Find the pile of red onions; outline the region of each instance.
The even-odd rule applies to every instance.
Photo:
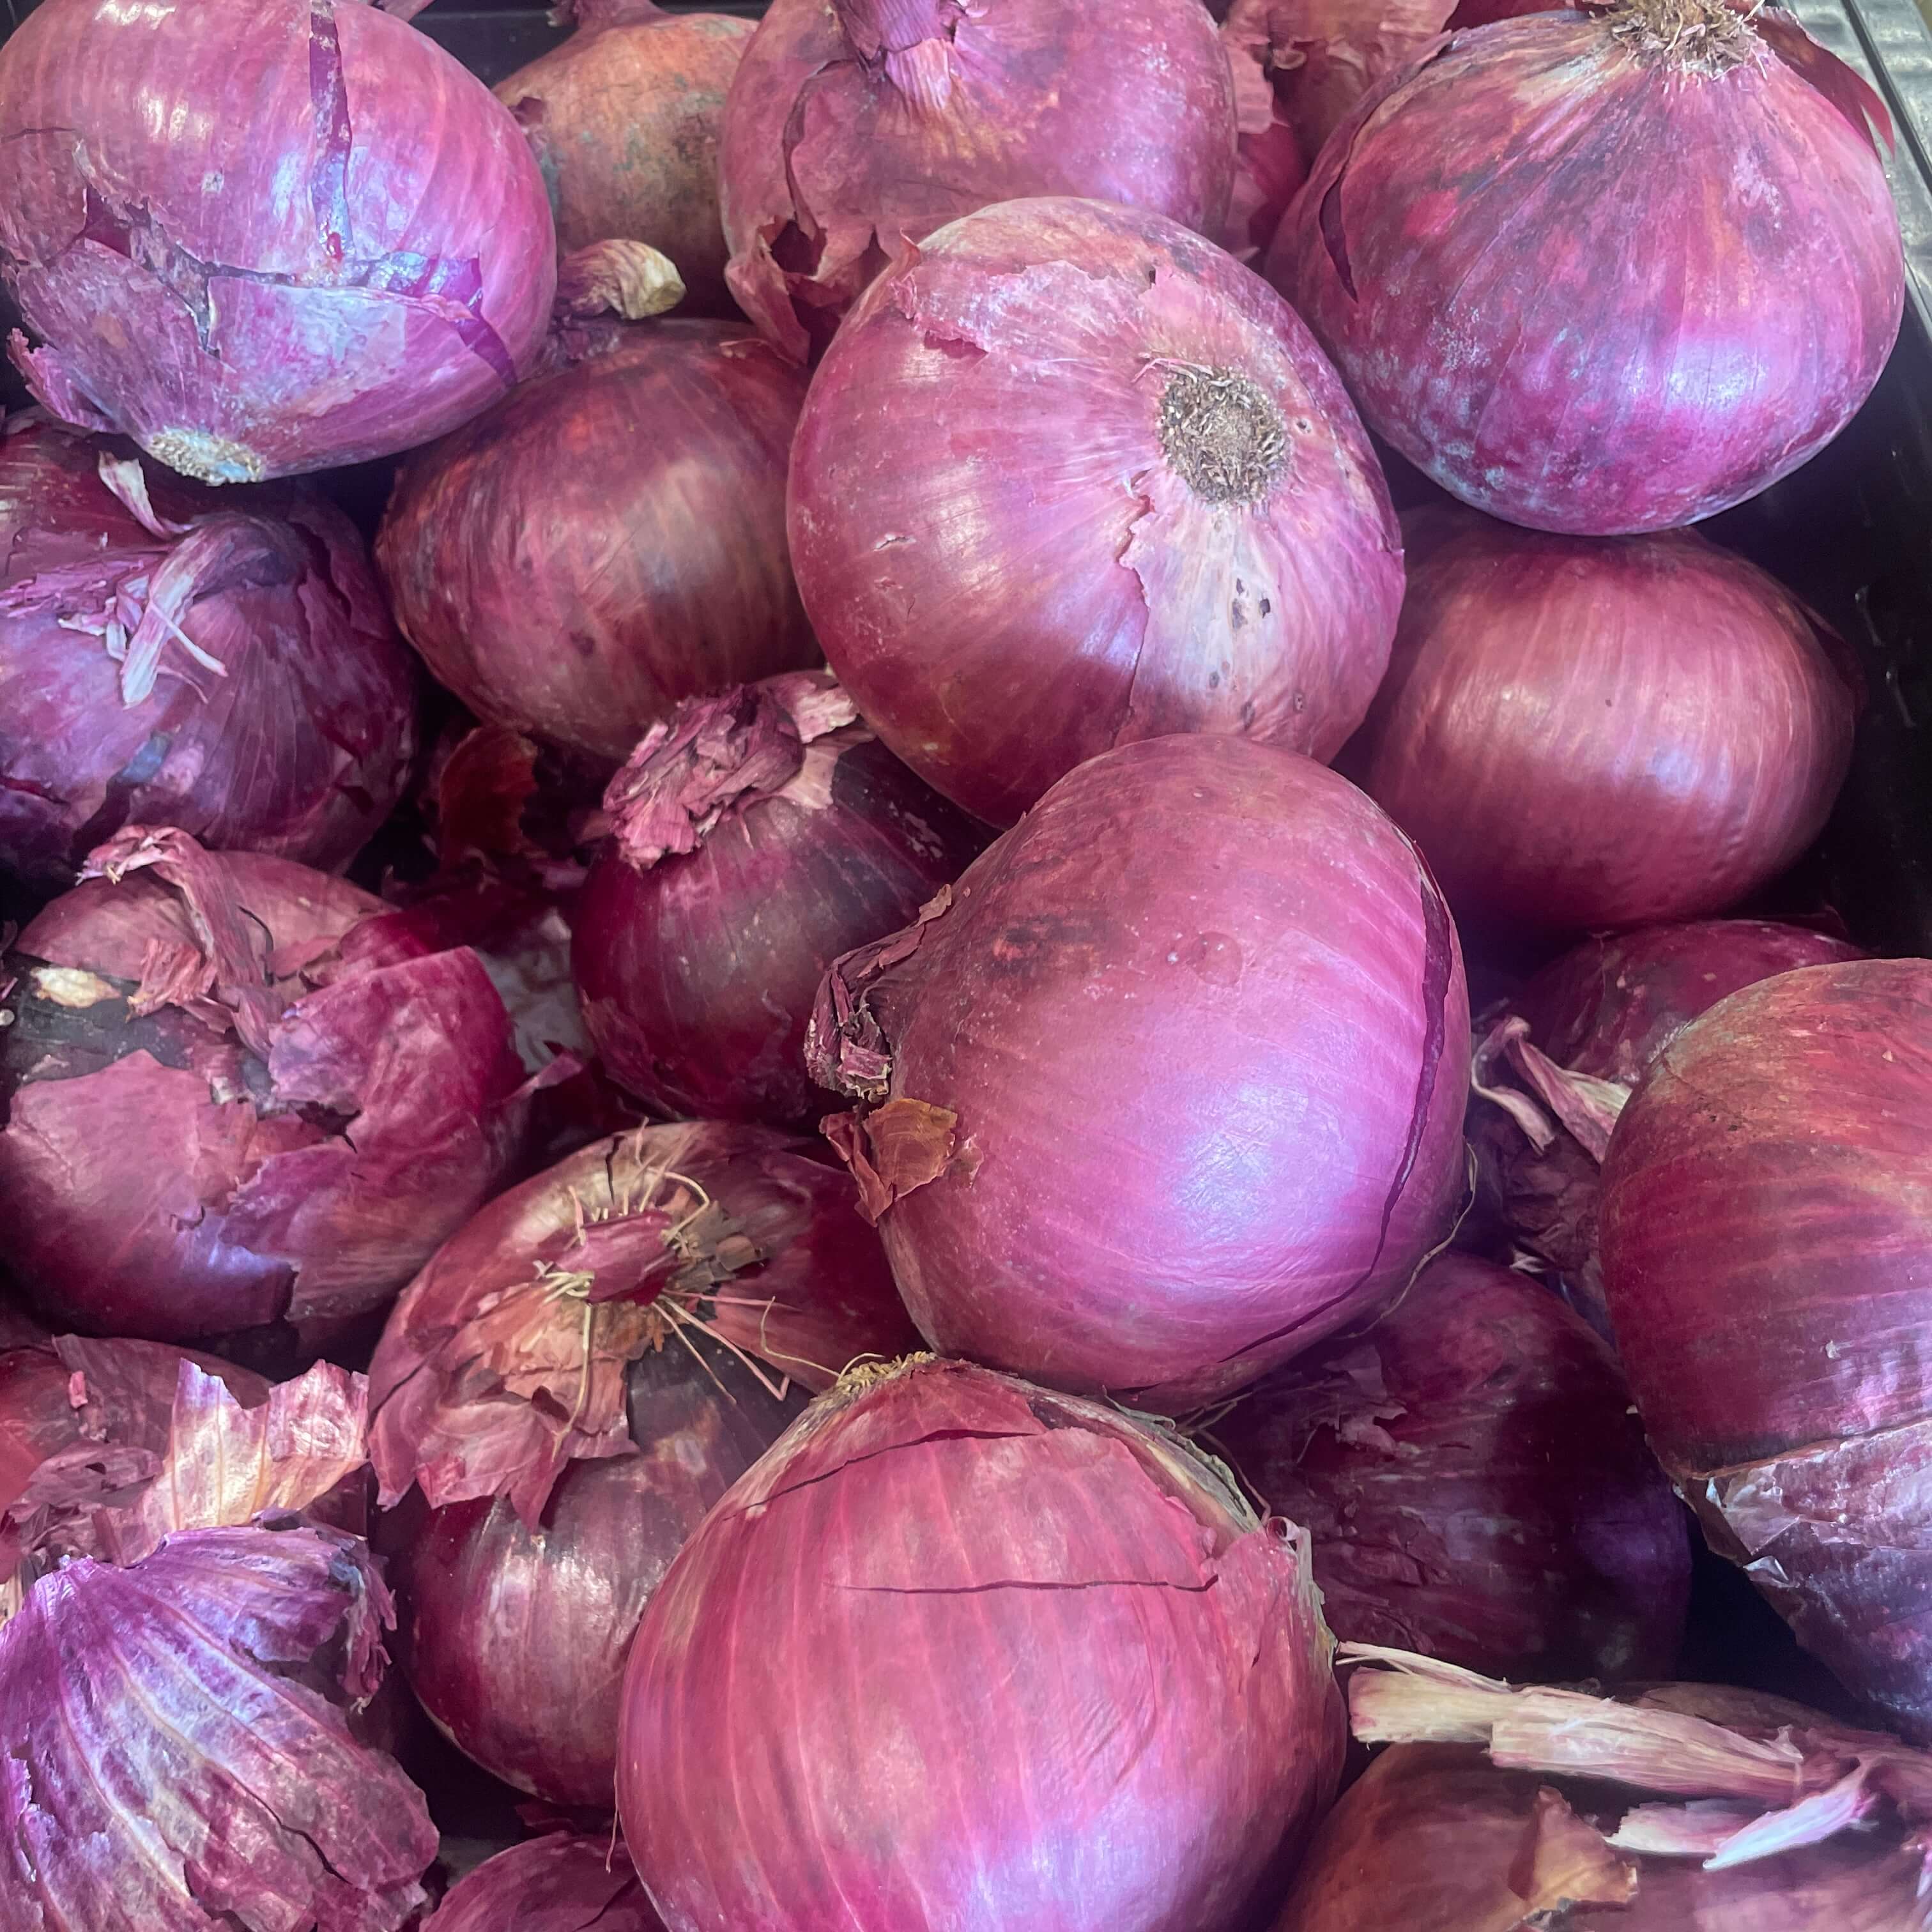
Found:
[[[1454,508],[1430,508],[1405,518],[1410,575],[1391,667],[1357,747],[1365,788],[1420,845],[1460,917],[1558,932],[1699,916],[1726,910],[1790,864],[1822,829],[1849,766],[1856,700],[1847,655],[1808,611],[1764,572],[1688,531],[1610,542],[1527,532]]]
[[[799,1124],[822,1109],[824,1097],[806,1072],[802,1049],[818,982],[835,958],[901,926],[981,848],[985,836],[886,752],[828,674],[794,673],[686,704],[647,735],[605,794],[612,836],[590,870],[574,915],[572,962],[589,1035],[616,1078],[649,1104],[674,1115]]]
[[[1461,1124],[1468,1016],[1460,949],[1447,910],[1414,848],[1361,793],[1314,761],[1234,737],[1201,734],[1150,740],[1096,758],[1070,775],[904,931],[838,962],[822,991],[808,1048],[817,1075],[862,1102],[826,1127],[853,1169],[913,1316],[933,1346],[1084,1392],[1113,1391],[1169,1413],[1238,1388],[1390,1298],[1448,1229],[1466,1181]]]
[[[1682,1637],[1691,1571],[1685,1516],[1646,1445],[1620,1373],[1606,1346],[1556,1298],[1525,1276],[1466,1255],[1449,1254],[1425,1267],[1398,1305],[1364,1334],[1308,1352],[1246,1396],[1214,1430],[1214,1438],[1270,1510],[1308,1531],[1327,1622],[1341,1640],[1399,1646],[1487,1672],[1560,1678],[1660,1677],[1674,1666]]]
[[[1672,528],[1742,502],[1796,467],[1841,430],[1873,388],[1898,332],[1904,279],[1897,214],[1868,122],[1891,132],[1877,95],[1780,9],[1740,10],[1721,0],[1592,0],[1579,11],[1531,16],[1449,38],[1414,66],[1388,74],[1334,133],[1276,239],[1267,267],[1333,356],[1371,427],[1453,493],[1495,514],[1536,528],[1598,535]]]
[[[169,1340],[250,1334],[251,1347],[286,1340],[313,1352],[383,1304],[442,1239],[501,1183],[520,1149],[524,1077],[502,1002],[473,952],[430,950],[380,902],[340,881],[280,859],[203,852],[186,834],[130,826],[92,856],[86,880],[29,922],[8,956],[0,1082],[8,1114],[0,1139],[0,1192],[9,1204],[9,1260],[29,1294],[74,1326]]]
[[[662,1923],[650,1906],[620,1839],[614,1845],[608,1832],[583,1834],[556,1831],[510,1848],[487,1860],[453,1886],[422,1932],[663,1932]]]
[[[362,542],[340,512],[309,496],[226,498],[144,473],[140,463],[29,412],[0,430],[0,863],[40,883],[67,884],[92,848],[129,822],[175,824],[211,847],[251,849],[331,869],[348,861],[397,803],[415,747],[415,669],[388,617]]]
[[[982,9],[948,0],[773,0],[747,49],[728,98],[719,154],[723,221],[732,256],[728,280],[740,304],[765,334],[796,358],[820,347],[886,261],[950,221],[992,203],[1034,195],[1065,195],[1149,209],[1210,236],[1219,235],[1228,208],[1236,148],[1233,80],[1210,17],[1197,0],[1118,0],[1100,15],[1051,0],[1010,0]]]
[[[824,1396],[699,1528],[644,1615],[627,1672],[618,1793],[626,1838],[648,1892],[670,1924],[812,1931],[938,1923],[969,1932],[1083,1924],[1122,1932],[1232,1932],[1271,1894],[1336,1786],[1342,1730],[1305,1537],[1258,1519],[1216,1470],[1180,1444],[1105,1405],[1057,1395],[968,1364],[916,1358]]]
[[[1855,959],[1790,971],[1732,994],[1666,1046],[1622,1114],[1604,1170],[1600,1234],[1604,1288],[1622,1352],[1650,1441],[1717,1549],[1740,1562],[1800,1639],[1850,1690],[1915,1738],[1932,1738],[1932,1381],[1922,1338],[1932,1306],[1924,1250],[1932,1205],[1932,963]]]
[[[614,329],[592,353],[532,379],[497,409],[404,465],[376,542],[377,557],[401,628],[439,679],[479,715],[617,764],[682,698],[812,664],[818,656],[786,560],[783,504],[786,464],[804,388],[802,378],[742,326],[676,319]]]
[[[94,0],[49,0],[0,47],[0,256],[7,286],[41,347],[14,338],[14,356],[41,403],[80,428],[123,431],[173,468],[208,482],[243,482],[350,463],[397,451],[449,430],[503,393],[536,356],[548,322],[555,279],[554,241],[542,179],[509,113],[449,55],[390,14],[349,0],[198,0],[194,6],[132,10]]]
[[[1400,540],[1377,462],[1338,380],[1291,309],[1218,249],[1156,214],[1061,199],[1009,202],[955,222],[878,280],[848,320],[814,382],[792,455],[789,518],[792,557],[806,607],[831,665],[885,743],[935,788],[992,824],[1010,824],[1064,772],[1113,745],[1180,730],[1238,734],[1327,759],[1360,724],[1385,668],[1402,590]]]

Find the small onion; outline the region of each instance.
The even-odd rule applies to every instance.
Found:
[[[502,394],[530,364],[542,342],[555,282],[554,233],[540,176],[508,112],[446,52],[377,7],[336,0],[196,0],[193,6],[126,8],[117,0],[51,0],[22,20],[0,51],[0,265],[38,349],[15,336],[13,355],[41,403],[80,428],[123,431],[165,464],[209,483],[251,481],[386,455],[451,429]]]
[[[780,1932],[946,1926],[950,1932],[1105,1926],[1111,1932],[1226,1932],[1250,1922],[1334,1790],[1342,1740],[1325,1631],[1300,1533],[1259,1520],[1216,1470],[1180,1444],[1105,1405],[1054,1394],[971,1364],[916,1358],[823,1396],[699,1528],[645,1612],[627,1672],[618,1789],[626,1838],[650,1894],[673,1928]]]
[[[1116,0],[1101,14],[1051,0],[1007,0],[979,8],[953,0],[772,0],[745,54],[727,103],[719,156],[723,220],[733,259],[727,277],[738,302],[766,337],[799,358],[820,347],[890,255],[976,208],[1024,196],[1067,194],[1151,210],[1210,236],[1220,234],[1229,201],[1236,135],[1232,74],[1209,14],[1196,0]]]
[[[1780,8],[1734,9],[1724,0],[1594,0],[1581,10],[1518,19],[1450,38],[1415,66],[1389,74],[1334,132],[1274,243],[1267,268],[1333,355],[1371,428],[1456,496],[1532,527],[1597,535],[1666,529],[1703,518],[1756,494],[1822,448],[1862,405],[1886,362],[1901,320],[1904,276],[1898,217],[1868,121],[1891,134],[1878,96]]]
[[[422,1932],[663,1932],[662,1922],[651,1907],[620,1840],[614,1846],[609,1834],[554,1833],[512,1847],[485,1861],[452,1886],[438,1908],[424,1924]]]
[[[614,835],[592,867],[575,910],[572,957],[588,1034],[616,1078],[648,1103],[675,1116],[801,1123],[823,1108],[802,1061],[805,1031],[819,981],[834,958],[898,928],[975,855],[985,836],[886,752],[828,674],[800,672],[686,704],[645,737],[604,799]]]
[[[1856,700],[1844,647],[1774,579],[1690,532],[1608,541],[1528,533],[1455,509],[1432,508],[1406,518],[1410,578],[1391,668],[1356,748],[1365,788],[1421,846],[1459,916],[1561,932],[1694,916],[1724,910],[1789,866],[1822,828],[1850,764]]]
[[[786,560],[783,524],[785,465],[804,389],[802,379],[741,326],[674,319],[615,329],[598,352],[533,378],[492,412],[404,464],[377,539],[376,556],[403,630],[438,678],[479,715],[616,764],[683,697],[814,663],[818,656]]]
[[[1013,202],[958,220],[880,278],[851,316],[812,384],[792,456],[788,526],[800,590],[831,665],[885,743],[935,788],[992,824],[1009,824],[1064,772],[1112,745],[1184,730],[1241,734],[1326,759],[1360,724],[1385,668],[1402,592],[1400,538],[1378,466],[1339,382],[1292,311],[1219,250],[1157,214],[1064,199]]]
[[[1414,848],[1361,793],[1314,761],[1234,737],[1180,735],[1127,746],[1080,766],[904,931],[838,962],[822,990],[809,1049],[818,1076],[865,1102],[825,1126],[853,1168],[914,1320],[933,1345],[1085,1392],[1112,1391],[1170,1412],[1238,1388],[1393,1296],[1447,1228],[1466,1177],[1460,1124],[1468,1018],[1460,949],[1447,910]]]

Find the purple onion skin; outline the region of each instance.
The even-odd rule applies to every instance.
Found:
[[[1418,65],[1386,76],[1333,134],[1276,237],[1266,267],[1332,355],[1370,427],[1456,496],[1532,528],[1598,535],[1667,529],[1704,518],[1753,496],[1802,463],[1840,430],[1871,391],[1898,332],[1904,290],[1898,221],[1865,117],[1886,125],[1876,98],[1783,15],[1747,25],[1713,3],[1743,63],[1716,75],[1685,74],[1624,44],[1638,10],[1534,16],[1451,38]]]
[[[226,667],[219,676],[170,645],[148,698],[124,702],[120,670],[98,638],[61,623],[69,610],[105,605],[118,581],[158,568],[176,542],[146,531],[100,479],[97,460],[105,448],[58,425],[28,418],[0,440],[0,599],[48,595],[39,608],[0,616],[0,853],[9,868],[44,886],[68,885],[89,849],[129,822],[180,826],[208,848],[252,849],[331,870],[348,862],[398,801],[416,749],[416,672],[388,615],[362,542],[341,514],[320,500],[284,494],[268,500],[148,478],[156,509],[182,523],[227,512],[236,534],[232,567],[241,579],[198,596],[179,620],[196,645]]]
[[[1170,1414],[1233,1391],[1387,1301],[1448,1228],[1466,1180],[1461,1130],[1468,1019],[1460,948],[1446,909],[1414,848],[1362,794],[1314,761],[1232,737],[1181,735],[1124,746],[1074,772],[962,876],[947,911],[835,966],[814,1022],[817,1071],[874,1102],[826,1128],[855,1168],[911,1315],[932,1345],[1089,1394],[1109,1390]]]
[[[723,222],[733,256],[727,279],[740,304],[770,340],[800,359],[820,349],[886,261],[949,222],[990,204],[1032,196],[1070,196],[1149,210],[1210,236],[1220,234],[1233,182],[1236,139],[1233,79],[1210,16],[1196,0],[1120,0],[1098,16],[1049,0],[1006,0],[976,14],[957,0],[775,0],[747,49],[728,96],[718,156]]]
[[[1739,1561],[1799,1637],[1855,1693],[1915,1741],[1932,1741],[1932,1383],[1921,1337],[1932,1311],[1923,1256],[1932,1192],[1932,964],[1864,960],[1800,968],[1732,994],[1687,1028],[1664,1048],[1621,1116],[1604,1171],[1600,1234],[1604,1284],[1620,1348],[1651,1442],[1717,1548]]]
[[[1822,828],[1850,764],[1857,697],[1840,646],[1774,579],[1688,531],[1608,542],[1527,532],[1450,508],[1408,518],[1409,581],[1390,671],[1357,745],[1365,788],[1421,846],[1460,917],[1558,932],[1700,916],[1724,910],[1791,864]]]
[[[1378,465],[1340,382],[1293,311],[1217,248],[1156,214],[1057,198],[1007,202],[950,225],[874,284],[815,377],[792,453],[788,519],[793,560],[806,608],[832,667],[886,744],[934,788],[990,824],[1009,825],[1065,772],[1112,746],[1182,730],[1238,734],[1327,759],[1360,724],[1384,671],[1402,594],[1400,538]],[[1204,468],[1184,423],[1201,368],[1238,378],[1249,429],[1280,436],[1265,461],[1253,445],[1228,476]]]
[[[510,116],[448,53],[374,5],[242,0],[130,10],[115,0],[52,0],[9,38],[0,57],[0,238],[6,284],[42,348],[13,352],[40,401],[80,428],[121,430],[170,466],[208,482],[247,482],[375,458],[443,434],[504,393],[541,346],[555,284],[554,238],[541,176]]]
[[[1271,1510],[1309,1529],[1325,1618],[1340,1640],[1417,1650],[1489,1675],[1506,1669],[1516,1678],[1616,1680],[1669,1675],[1682,1644],[1691,1573],[1684,1514],[1648,1448],[1612,1353],[1577,1316],[1527,1276],[1454,1252],[1425,1267],[1400,1302],[1364,1334],[1312,1350],[1256,1389],[1214,1429],[1214,1441]]]
[[[1190,1451],[1102,1405],[1055,1395],[973,1365],[919,1360],[879,1382],[824,1397],[734,1489],[692,1538],[644,1616],[626,1672],[618,1791],[626,1840],[651,1895],[674,1931],[841,1932],[856,1924],[964,1932],[1227,1932],[1248,1923],[1335,1789],[1343,1732],[1305,1544],[1284,1525],[1265,1525]]]
[[[614,1846],[609,1833],[557,1833],[512,1847],[487,1860],[454,1886],[424,1925],[422,1932],[664,1932],[663,1922],[652,1909],[620,1840]]]
[[[685,697],[816,663],[818,656],[786,559],[783,518],[785,465],[804,391],[803,379],[740,326],[675,318],[628,330],[608,352],[531,380],[498,409],[404,465],[376,542],[377,559],[402,628],[437,678],[480,716],[614,763],[626,758],[646,730]]]

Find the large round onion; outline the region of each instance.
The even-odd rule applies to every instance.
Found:
[[[354,462],[400,449],[455,427],[512,385],[540,347],[555,286],[554,241],[541,177],[509,114],[446,52],[377,7],[338,0],[199,0],[191,6],[127,8],[117,0],[51,0],[22,21],[0,52],[0,256],[7,286],[41,348],[14,341],[14,356],[42,403],[82,428],[122,430],[175,469],[212,483],[246,481]]]
[[[1426,1266],[1400,1303],[1366,1334],[1310,1352],[1248,1394],[1214,1432],[1257,1496],[1310,1533],[1326,1618],[1340,1639],[1414,1649],[1486,1672],[1556,1678],[1657,1677],[1670,1672],[1682,1643],[1691,1574],[1684,1515],[1646,1444],[1608,1348],[1556,1298],[1523,1276],[1468,1256],[1450,1253]]]
[[[950,0],[773,0],[746,50],[728,100],[719,158],[724,226],[733,256],[728,279],[741,306],[770,339],[800,358],[823,344],[887,259],[953,219],[994,202],[1037,194],[1077,196],[1154,211],[1208,235],[1219,235],[1230,197],[1236,136],[1232,76],[1211,19],[1197,0],[1117,0],[1100,14],[1050,0],[1005,0],[980,8]]]
[[[1421,846],[1459,915],[1558,931],[1689,917],[1724,910],[1791,863],[1822,826],[1850,763],[1856,698],[1842,648],[1790,594],[1761,570],[1688,531],[1609,542],[1526,532],[1460,510],[1435,508],[1406,518],[1410,577],[1391,667],[1358,746],[1364,786]]]
[[[202,852],[185,834],[130,826],[93,856],[87,878],[29,923],[8,959],[9,1024],[0,1031],[0,1088],[9,1112],[0,1139],[0,1195],[8,1204],[8,1258],[25,1287],[63,1320],[88,1329],[176,1340],[272,1329],[314,1348],[380,1306],[502,1180],[522,1138],[522,1073],[502,1002],[472,952],[424,950],[380,902],[338,880],[281,860]]]
[[[982,845],[985,836],[886,752],[828,674],[800,672],[686,704],[646,736],[605,796],[613,835],[592,866],[574,914],[572,958],[588,1032],[616,1078],[648,1102],[674,1115],[798,1123],[822,1109],[823,1096],[806,1072],[802,1048],[818,981],[835,958],[904,924]]]
[[[1236,1389],[1389,1298],[1443,1234],[1465,1180],[1461,1121],[1468,1014],[1460,948],[1447,910],[1413,847],[1359,791],[1314,761],[1232,737],[1181,735],[1124,747],[1072,772],[905,931],[838,962],[820,995],[810,1048],[819,1077],[866,1102],[826,1126],[855,1172],[914,1318],[934,1345],[1085,1392],[1114,1391],[1168,1410]]]
[[[1204,1461],[1108,1406],[1057,1395],[970,1364],[917,1358],[823,1396],[698,1529],[645,1613],[626,1674],[618,1791],[626,1840],[649,1892],[674,1928],[729,1925],[736,1932],[842,1932],[855,1924],[969,1932],[1105,1926],[1111,1932],[1226,1932],[1248,1920],[1335,1788],[1342,1730],[1305,1538],[1285,1524],[1262,1522]]]
[[[484,1862],[454,1885],[424,1925],[422,1932],[663,1932],[662,1922],[651,1907],[621,1840],[613,1846],[609,1833],[575,1834],[559,1832],[512,1847]]]
[[[1604,1168],[1600,1229],[1604,1286],[1620,1348],[1650,1440],[1719,1550],[1738,1559],[1803,1642],[1852,1690],[1922,1741],[1932,1734],[1932,1371],[1922,1338],[1932,1310],[1925,1233],[1932,1220],[1932,963],[1916,960],[1840,962],[1779,974],[1724,1000],[1666,1045],[1621,1116]]]
[[[782,508],[786,461],[804,389],[802,379],[741,326],[672,319],[628,328],[602,352],[535,378],[490,413],[404,465],[377,539],[376,555],[403,628],[438,678],[479,714],[617,763],[681,698],[812,663],[818,656],[786,561]]]
[[[880,278],[854,313],[813,383],[793,454],[788,527],[801,592],[831,664],[886,744],[934,787],[989,822],[1008,824],[1064,772],[1114,744],[1184,730],[1239,734],[1328,758],[1359,724],[1384,671],[1402,590],[1400,538],[1378,464],[1339,382],[1292,311],[1219,250],[1154,214],[1052,199],[1009,203],[958,220]]]
[[[360,538],[338,511],[308,496],[220,500],[184,484],[150,490],[139,463],[32,414],[13,419],[0,436],[0,863],[44,884],[68,884],[91,848],[129,822],[178,825],[210,847],[248,848],[330,868],[348,861],[398,801],[415,748],[415,670],[390,620]]]
[[[1449,490],[1480,508],[1534,527],[1595,535],[1664,529],[1696,520],[1747,499],[1797,466],[1836,434],[1870,393],[1892,346],[1902,313],[1903,267],[1897,214],[1867,119],[1891,131],[1877,96],[1780,9],[1735,9],[1724,0],[1594,0],[1582,11],[1533,16],[1453,36],[1418,65],[1389,75],[1335,131],[1276,240],[1268,268],[1331,352],[1371,427]]]

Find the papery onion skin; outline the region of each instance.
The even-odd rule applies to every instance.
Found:
[[[13,355],[40,402],[81,428],[121,430],[170,466],[208,482],[248,482],[381,457],[449,430],[504,393],[541,346],[555,284],[554,238],[541,176],[510,116],[448,53],[376,6],[299,0],[231,0],[130,11],[113,0],[56,0],[9,38],[0,58],[0,244],[7,285],[41,348],[15,337]]]
[[[416,748],[416,672],[388,614],[363,542],[339,512],[314,496],[214,494],[172,480],[158,464],[146,480],[154,511],[190,532],[157,535],[117,498],[100,471],[118,452],[32,414],[13,419],[0,441],[0,850],[8,868],[44,886],[69,885],[89,850],[128,822],[178,825],[210,847],[251,849],[331,869],[347,862],[398,801]],[[208,546],[172,619],[224,671],[197,663],[176,640],[164,644],[150,692],[130,694],[128,670],[85,625],[147,611],[150,586],[190,542]]]
[[[1420,1651],[1485,1672],[1558,1680],[1657,1677],[1670,1673],[1682,1641],[1691,1576],[1684,1514],[1647,1447],[1611,1352],[1576,1315],[1529,1278],[1469,1256],[1451,1252],[1425,1266],[1400,1302],[1364,1334],[1311,1350],[1250,1392],[1213,1430],[1213,1441],[1270,1510],[1309,1530],[1326,1619],[1340,1639]]]
[[[1054,1395],[970,1364],[920,1360],[820,1399],[698,1529],[645,1613],[627,1670],[618,1790],[626,1840],[672,1932],[725,1924],[746,1932],[827,1932],[857,1924],[961,1932],[1220,1932],[1246,1922],[1335,1789],[1342,1729],[1304,1539],[1286,1525],[1266,1525],[1191,1451],[1104,1405]],[[761,1821],[752,1838],[738,1823],[749,1804]]]
[[[754,28],[752,22],[722,14],[668,13],[648,0],[570,0],[565,12],[576,26],[572,37],[500,82],[494,91],[522,128],[545,180],[562,254],[611,238],[635,238],[659,249],[674,262],[687,292],[682,313],[734,316],[724,278],[728,254],[718,205],[717,153],[726,94]]]
[[[1448,912],[1414,848],[1354,787],[1314,761],[1232,737],[1180,735],[1129,746],[1082,766],[982,857],[920,924],[835,965],[812,1022],[814,1072],[868,1104],[826,1124],[878,1223],[907,1306],[932,1345],[1087,1393],[1112,1391],[1167,1414],[1232,1391],[1390,1299],[1448,1228],[1465,1184],[1461,1122],[1468,1011],[1460,949]],[[1174,1042],[1187,1042],[1187,1078],[1174,1078]]]
[[[614,1848],[609,1834],[556,1832],[499,1852],[458,1881],[424,1924],[422,1932],[663,1932],[662,1922],[652,1909],[620,1840]]]
[[[1800,465],[1850,421],[1885,367],[1903,312],[1903,266],[1897,214],[1866,119],[1890,132],[1876,95],[1777,8],[1745,20],[1719,0],[1699,0],[1671,42],[1666,0],[1639,0],[1619,8],[1521,18],[1453,38],[1416,68],[1388,75],[1334,133],[1275,241],[1267,268],[1331,353],[1370,427],[1458,497],[1532,528],[1599,535],[1674,528],[1743,502]]]
[[[1932,1392],[1918,1337],[1928,1316],[1924,1235],[1932,1210],[1932,966],[1923,961],[1856,961],[1786,972],[1722,1000],[1666,1046],[1621,1117],[1604,1169],[1600,1232],[1604,1285],[1619,1345],[1651,1442],[1718,1550],[1740,1562],[1798,1636],[1846,1685],[1911,1738],[1932,1740],[1932,1566],[1924,1553],[1932,1510]]]
[[[818,661],[784,552],[784,496],[786,461],[804,392],[802,378],[741,326],[674,318],[625,328],[604,351],[530,380],[497,409],[404,464],[376,541],[376,556],[402,628],[438,678],[481,716],[616,763],[682,698]]]
[[[1240,734],[1326,759],[1360,722],[1384,669],[1402,590],[1400,538],[1378,466],[1340,382],[1292,311],[1219,250],[1157,214],[1066,199],[1037,199],[987,208],[948,226],[879,278],[848,320],[814,380],[792,453],[788,524],[800,590],[830,664],[885,743],[934,788],[991,824],[1009,824],[1064,772],[1113,745],[1184,730]]]
[[[827,673],[797,673],[686,704],[646,737],[605,796],[614,832],[593,863],[574,912],[572,960],[588,1032],[616,1078],[655,1108],[675,1117],[806,1124],[823,1112],[824,1097],[803,1065],[805,1033],[820,979],[836,956],[898,928],[986,842],[984,832],[918,780],[880,744]]]
[[[1100,16],[1048,0],[999,0],[976,11],[954,0],[778,0],[766,10],[731,86],[719,150],[719,172],[731,292],[760,331],[791,356],[818,351],[886,260],[974,208],[1022,196],[1068,194],[1150,210],[1210,236],[1220,234],[1228,203],[1236,148],[1233,79],[1210,18],[1197,0],[1120,0]]]
[[[1700,916],[1725,910],[1790,864],[1822,829],[1849,766],[1858,697],[1844,648],[1774,579],[1689,531],[1610,542],[1527,532],[1456,508],[1431,508],[1405,518],[1409,581],[1390,670],[1356,747],[1364,787],[1422,847],[1459,916],[1557,932]]]

